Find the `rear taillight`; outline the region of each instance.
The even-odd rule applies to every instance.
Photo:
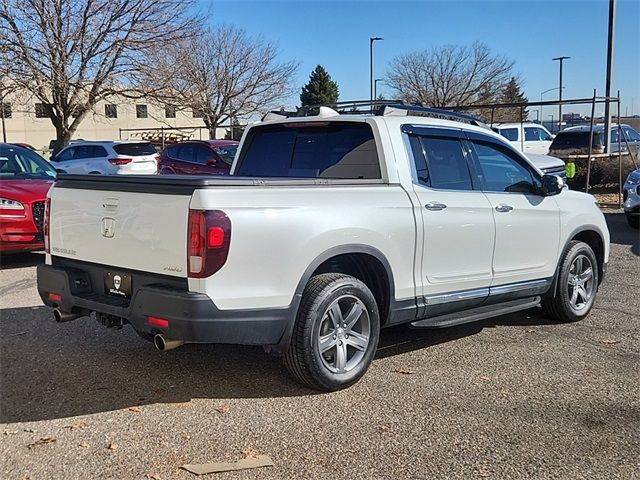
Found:
[[[107,161],[113,165],[125,165],[131,163],[133,160],[133,158],[117,157],[119,158],[111,158]]]
[[[43,227],[43,231],[45,250],[46,253],[50,253],[50,238],[49,240],[50,232],[50,220],[51,202],[51,198],[47,196],[45,203],[44,218]]]
[[[231,232],[231,223],[228,217],[224,212],[217,210],[210,211],[196,210],[190,210],[189,217],[188,242],[188,273],[191,278],[206,278],[218,271],[226,262],[230,246]]]

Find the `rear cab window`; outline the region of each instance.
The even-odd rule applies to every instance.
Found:
[[[362,122],[350,122],[335,121],[331,122],[295,122],[254,127],[248,133],[239,157],[235,175],[240,176],[266,177],[349,179],[381,179],[381,173],[378,155],[372,129],[369,124]]]
[[[113,149],[118,155],[138,156],[153,155],[157,153],[156,149],[151,143],[145,142],[139,143],[123,143],[114,145]]]
[[[516,128],[505,128],[503,129],[499,129],[499,133],[504,137],[510,141],[517,141],[518,139],[518,129]]]

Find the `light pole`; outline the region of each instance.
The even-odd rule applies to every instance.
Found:
[[[558,130],[560,130],[562,119],[562,93],[563,85],[562,87],[563,79],[563,61],[572,58],[567,56],[558,57],[551,59],[554,61],[559,61],[559,88],[558,86],[559,94],[559,107],[558,105],[559,111],[558,122],[559,122],[558,126]]]
[[[379,79],[379,78],[374,80],[374,84],[373,97],[374,101],[377,100],[377,86],[378,82],[384,83],[383,79]]]
[[[540,100],[541,104],[543,100],[543,95],[549,92],[553,91],[558,90],[558,87],[553,87],[555,88],[548,89],[540,93]],[[542,109],[542,105],[540,105],[539,110],[539,118],[543,121]],[[566,87],[562,87],[563,89]]]
[[[380,41],[384,39],[380,37],[370,37],[370,99],[373,103],[374,97],[374,68],[373,49],[373,45],[375,41]]]

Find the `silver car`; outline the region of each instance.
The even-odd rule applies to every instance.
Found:
[[[639,228],[640,214],[640,168],[631,172],[627,178],[623,188],[624,210],[629,225],[633,228],[637,229]]]

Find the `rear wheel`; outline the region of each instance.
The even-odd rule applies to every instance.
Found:
[[[549,296],[542,299],[542,306],[546,314],[553,319],[562,322],[572,322],[580,320],[588,314],[594,303],[598,287],[598,269],[596,256],[589,245],[580,241],[571,241],[567,247],[559,267],[555,296]]]
[[[379,336],[380,324],[378,309],[374,296],[366,285],[356,278],[343,274],[329,273],[315,276],[311,278],[304,291],[290,346],[284,357],[285,365],[296,380],[306,386],[323,391],[333,391],[345,388],[357,382],[364,374],[371,363],[376,350]]]

